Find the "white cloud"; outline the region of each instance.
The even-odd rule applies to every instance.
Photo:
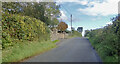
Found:
[[[87,5],[88,1],[86,0],[56,0],[57,4],[60,4],[66,2],[75,2],[78,3],[76,4]]]
[[[94,18],[91,18],[92,21],[100,20],[101,18],[102,17],[98,17]]]
[[[77,3],[83,5],[87,5],[88,3],[88,1],[86,0],[82,1],[78,1]]]
[[[119,0],[106,0],[106,1],[101,3],[97,1],[92,2],[94,1],[87,3],[87,5],[88,7],[84,9],[80,8],[78,9],[79,11],[85,13],[83,14],[91,15],[95,16],[100,15],[104,16],[117,14],[118,12],[118,4]],[[91,8],[91,6],[92,6],[92,7]]]
[[[110,24],[114,24],[112,22],[108,22],[105,24],[109,25]]]
[[[80,0],[56,0],[56,2],[78,2]]]
[[[68,18],[65,14],[65,12],[61,10],[61,12],[60,10],[61,14],[60,18],[57,19],[61,20],[67,20]]]

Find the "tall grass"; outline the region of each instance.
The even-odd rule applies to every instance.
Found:
[[[2,63],[2,50],[0,48],[0,64]]]
[[[28,41],[24,41],[24,43],[21,42],[17,43],[10,47],[3,50],[2,53],[3,54],[2,57],[3,57],[2,60],[4,62],[16,62],[22,60],[26,58],[28,58],[37,54],[38,54],[42,53],[52,48],[56,47],[56,45],[50,41],[37,42],[37,41],[32,42]]]
[[[78,37],[82,37],[82,34],[77,31],[72,31],[72,34],[70,34],[69,38]]]

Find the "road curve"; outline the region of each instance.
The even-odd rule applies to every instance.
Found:
[[[55,48],[49,51],[34,57],[24,61],[25,62],[101,62],[100,58],[96,53],[96,52],[92,47],[88,39],[83,37],[79,38],[81,37],[74,37],[76,38],[68,39],[60,43],[57,48]]]

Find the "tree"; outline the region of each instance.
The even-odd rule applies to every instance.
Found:
[[[75,31],[75,29],[76,28],[72,27],[72,31]]]
[[[68,28],[68,25],[64,22],[60,22],[57,28],[59,29],[57,30],[64,31]]]
[[[82,33],[83,29],[83,27],[79,27],[78,26],[77,31]]]
[[[30,3],[26,2],[3,2],[2,4],[2,8],[3,12],[8,12],[10,14],[19,14],[25,16],[29,16],[40,20],[46,24],[46,25],[50,25],[51,26],[52,25],[53,26],[58,24],[57,16],[60,16],[59,6],[60,7],[58,4],[57,6],[55,2],[38,2],[40,3],[36,2],[28,2]]]

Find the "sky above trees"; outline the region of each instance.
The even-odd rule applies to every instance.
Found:
[[[57,4],[61,5],[61,8],[60,8],[62,15],[61,17],[63,21],[64,20],[67,24],[68,22],[68,30],[70,30],[70,24],[71,26],[70,21],[70,14],[74,15],[73,16],[73,26],[76,30],[77,28],[78,27],[83,27],[84,31],[85,30],[89,29],[87,30],[101,28],[107,25],[108,24],[112,24],[112,21],[110,19],[116,16],[117,16],[118,12],[118,4],[119,0],[57,0]]]

